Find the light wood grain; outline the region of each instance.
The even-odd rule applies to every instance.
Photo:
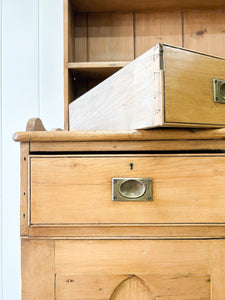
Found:
[[[136,13],[135,32],[135,49],[136,57],[142,54],[158,43],[165,43],[173,45],[182,47],[182,24],[181,11],[178,10],[174,11],[164,11],[148,12]]]
[[[88,275],[135,274],[148,275],[150,271],[153,274],[210,274],[210,254],[208,241],[175,241],[167,240],[161,241],[135,240],[113,241],[95,240],[85,241],[59,241],[55,240],[55,269],[57,274],[80,275]]]
[[[57,300],[73,300],[75,295],[77,299],[85,299],[94,300],[105,299],[109,299],[112,294],[114,290],[121,282],[128,277],[125,275],[106,275],[101,276],[101,275],[97,276],[93,275],[82,276],[76,275],[65,275],[57,274],[56,279],[56,296]]]
[[[206,140],[225,140],[225,129],[167,129],[163,129],[143,130],[134,130],[124,131],[120,130],[114,131],[82,131],[48,132],[18,132],[13,135],[14,141],[27,142],[61,142],[84,141],[90,142],[93,141],[139,141],[170,140],[202,140],[203,143],[205,139]]]
[[[92,14],[88,14],[88,61],[106,61],[131,60],[134,58],[133,39],[133,13],[120,14],[122,13],[103,13],[105,14],[97,13]]]
[[[26,131],[46,131],[46,130],[40,118],[32,118],[28,120],[26,128]]]
[[[28,176],[29,170],[29,157],[28,159],[29,151],[29,143],[21,143],[20,148],[20,179],[21,188],[20,193],[20,232],[21,236],[25,235],[28,235],[29,229],[29,225],[30,221],[29,217],[29,210],[28,205],[29,201],[28,200],[30,196],[29,191],[30,193],[29,185],[28,187],[29,181],[29,174]]]
[[[225,144],[223,140],[207,140],[203,141],[193,140],[185,140],[183,141],[141,141],[137,142],[133,141],[125,142],[127,141],[115,142],[52,142],[48,143],[44,142],[32,142],[30,148],[31,152],[36,152],[49,151],[52,153],[60,151],[60,152],[75,151],[84,151],[82,152],[90,151],[94,151],[96,154],[100,151],[108,151],[116,153],[118,151],[129,151],[133,152],[138,151],[182,151],[180,152],[189,151],[199,151],[199,150],[207,152],[216,151],[220,151],[225,150]]]
[[[75,14],[75,12],[73,16],[74,22],[74,36],[73,34],[74,42],[74,60],[70,60],[70,62],[76,61],[77,62],[86,62],[88,58],[87,39],[87,14],[81,13],[83,14]]]
[[[152,10],[175,9],[220,9],[225,8],[224,0],[207,0],[203,1],[203,0],[198,1],[192,0],[183,0],[185,1],[173,0],[168,1],[166,0],[157,0],[159,1],[151,0],[141,0],[143,1],[135,0],[132,1],[126,0],[121,1],[117,0],[113,0],[109,1],[109,0],[104,1],[96,0],[88,1],[90,0],[72,0],[74,10],[79,11],[94,11],[92,12],[99,11],[133,11],[137,10],[138,11]]]
[[[136,276],[132,276],[121,282],[116,288],[110,298],[113,300],[134,300],[140,297],[140,299],[147,300],[154,300],[154,295],[149,287],[143,280]]]
[[[208,125],[213,124],[219,126],[224,126],[225,114],[225,105],[213,102],[213,79],[216,78],[221,79],[225,78],[225,60],[219,59],[189,51],[164,46],[165,68],[165,118],[166,122],[179,124],[185,124]]]
[[[29,232],[29,236],[34,237],[59,238],[72,239],[79,238],[100,239],[98,238],[113,239],[156,239],[154,238],[163,239],[167,238],[178,239],[176,238],[182,239],[221,238],[225,238],[225,228],[224,224],[217,225],[201,224],[172,224],[142,225],[141,224],[133,225],[117,225],[113,224],[109,225],[63,225],[59,226],[51,225],[31,225]]]
[[[218,240],[212,240],[210,244],[211,252],[211,271],[212,275],[211,276],[212,280],[211,291],[211,299],[214,300],[223,300],[224,296],[225,278],[225,240],[221,240],[217,241]]]
[[[77,79],[78,78],[93,79],[105,79],[113,74],[128,64],[130,62],[124,62],[120,61],[122,62],[90,62],[84,63],[86,62],[74,63],[68,63],[67,66]]]
[[[221,57],[225,57],[225,50],[224,52],[225,44],[225,11],[218,10],[218,11],[213,10],[211,11],[204,11],[184,11],[184,47],[188,48],[205,53]]]
[[[43,299],[54,300],[54,241],[42,240],[23,240],[22,238],[21,245],[22,249],[21,250],[22,257],[21,258],[22,280],[22,300],[32,300]]]
[[[162,75],[159,68],[159,44],[107,79],[87,93],[70,104],[70,130],[80,130],[84,129],[93,130],[124,130],[128,129],[152,127],[162,125],[162,99]]]
[[[69,0],[64,0],[63,5],[63,22],[64,29],[63,27],[64,35],[64,129],[68,131],[69,125],[68,107],[70,102],[69,99],[70,90],[69,81],[69,75],[68,70],[66,67],[67,62],[68,64],[69,58],[69,10]]]
[[[223,79],[225,75],[225,60],[184,49],[165,45],[157,45],[97,86],[70,104],[69,110],[70,118],[70,130],[122,130],[150,128],[163,126],[168,127],[174,126],[178,127],[183,126],[204,127],[224,127],[225,111],[225,106],[214,102],[213,89],[213,79]],[[163,48],[163,55],[161,52]]]
[[[141,157],[135,156],[125,157],[127,156],[111,156],[58,157],[46,158],[31,157],[31,224],[90,223],[216,223],[225,223],[224,206],[224,196],[225,192],[224,181],[224,172],[225,156],[197,156],[193,155],[187,156],[152,156]],[[153,178],[153,202],[112,202],[112,178],[122,178]],[[133,169],[130,168],[130,163],[133,163]]]
[[[64,34],[67,35],[68,51],[68,52],[64,58],[66,63],[70,61],[74,61],[75,57],[75,45],[74,41],[75,31],[75,22],[74,13],[72,10],[72,4],[70,0],[66,0],[65,3],[65,10],[68,10],[64,12],[65,16],[65,22],[67,22],[67,26],[64,27]],[[67,61],[66,59],[67,57]]]
[[[73,300],[75,294],[77,299],[88,299],[92,300],[103,299],[119,299],[123,300],[126,299],[131,300],[142,299],[153,300],[159,298],[163,300],[167,300],[171,298],[174,300],[188,299],[193,300],[199,299],[210,300],[210,275],[198,275],[188,274],[183,275],[179,274],[167,275],[142,275],[138,276],[120,275],[86,275],[82,276],[76,275],[56,275],[56,296],[58,300]]]

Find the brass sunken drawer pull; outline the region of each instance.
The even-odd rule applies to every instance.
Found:
[[[214,96],[214,102],[221,103],[225,103],[225,80],[215,79],[213,79]]]
[[[112,200],[115,201],[152,201],[152,179],[150,178],[113,178],[112,181]]]

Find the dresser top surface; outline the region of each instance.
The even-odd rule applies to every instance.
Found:
[[[221,140],[225,139],[225,128],[215,129],[177,129],[165,128],[163,129],[140,130],[122,131],[36,131],[16,132],[13,136],[13,140],[21,142],[65,142],[88,141],[135,141],[174,140]]]

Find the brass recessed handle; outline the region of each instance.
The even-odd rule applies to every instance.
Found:
[[[217,79],[213,79],[213,84],[214,98],[214,102],[219,103],[225,103],[225,80]]]
[[[113,178],[112,181],[112,200],[115,201],[152,201],[152,179],[150,178]]]

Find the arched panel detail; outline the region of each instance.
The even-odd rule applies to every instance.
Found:
[[[156,298],[154,294],[148,285],[144,280],[139,277],[135,275],[134,275],[127,278],[120,283],[115,289],[112,294],[110,298],[110,300],[135,300],[139,299],[146,300],[156,300]]]

